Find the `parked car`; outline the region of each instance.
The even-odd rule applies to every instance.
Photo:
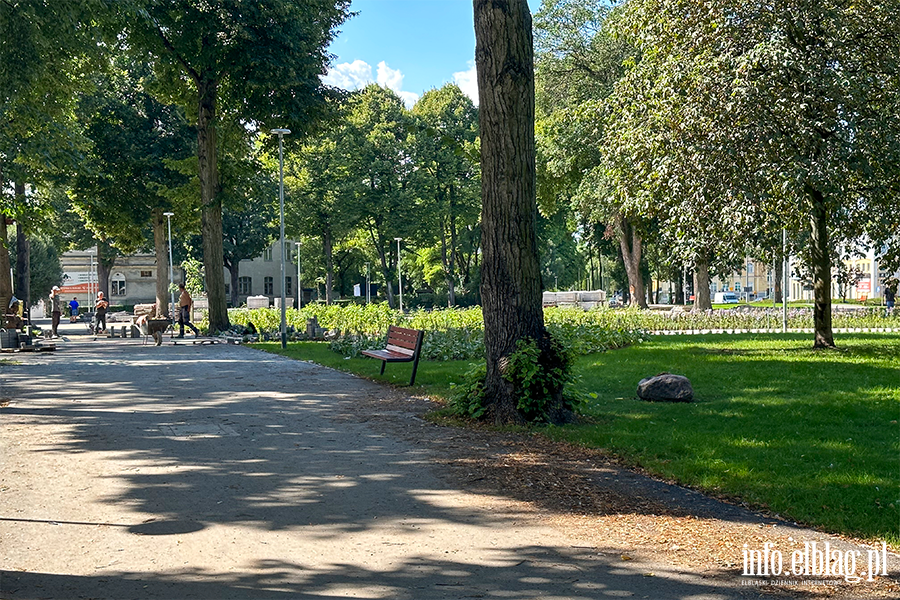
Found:
[[[717,304],[724,304],[739,303],[739,300],[737,294],[733,292],[729,292],[716,292],[714,298],[713,302]]]

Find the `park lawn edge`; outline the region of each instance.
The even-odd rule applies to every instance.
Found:
[[[786,510],[781,501],[770,502],[764,493],[751,488],[735,490],[727,485],[709,485],[695,477],[685,476],[667,467],[666,457],[650,457],[620,444],[599,443],[595,440],[586,439],[582,433],[610,416],[594,413],[589,409],[579,425],[562,427],[534,426],[526,429],[556,441],[560,441],[602,452],[617,463],[663,481],[698,491],[729,503],[751,508],[765,514],[839,535],[870,541],[885,541],[894,549],[900,548],[900,527],[884,529],[875,532],[829,520],[828,512],[820,519],[815,512],[807,514]],[[307,342],[290,346],[284,352],[277,343],[253,345],[261,350],[318,363],[324,366],[355,374],[379,383],[403,386],[408,379],[408,370],[389,365],[384,377],[377,376],[381,362],[367,359],[346,359],[330,351],[326,344]],[[414,388],[408,388],[414,393],[424,394],[439,402],[445,402],[451,388],[448,380],[460,381],[471,361],[456,361],[451,364],[428,362],[420,363],[418,383]],[[789,335],[785,336],[716,336],[704,341],[717,347],[730,343],[745,344],[750,340],[765,339],[780,339],[803,348],[812,346],[806,336]],[[445,409],[437,409],[428,416],[429,420],[442,425],[469,427],[473,425],[461,419],[450,416]],[[654,340],[674,344],[688,344],[700,341],[702,337],[674,336],[667,338],[654,336]],[[900,339],[897,335],[887,335],[888,343],[896,344]],[[708,402],[701,398],[699,402],[688,406],[703,407]],[[618,350],[611,353],[599,353],[594,357],[622,353]],[[848,340],[849,336],[842,336],[839,344]],[[590,357],[582,357],[581,361],[591,361]],[[895,396],[890,396],[887,401],[892,402]],[[871,336],[855,336],[863,339]],[[480,429],[486,425],[476,424]],[[429,373],[436,368],[438,373]],[[826,358],[830,355],[818,355]]]

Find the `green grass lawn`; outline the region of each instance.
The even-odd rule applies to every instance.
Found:
[[[553,438],[601,448],[651,472],[713,493],[741,499],[821,529],[900,544],[900,335],[876,334],[840,335],[838,352],[812,351],[810,335],[660,336],[637,346],[583,357],[578,361],[579,387],[593,397],[583,411],[591,417],[592,424],[545,429]],[[379,377],[380,362],[368,359],[346,359],[330,351],[325,343],[292,343],[284,354],[400,385],[408,381],[410,364],[388,364],[384,377]],[[634,398],[639,379],[665,371],[688,376],[695,388],[694,404],[647,403]],[[420,363],[416,387],[426,393],[446,398],[452,382],[460,382],[468,362]],[[259,344],[262,349],[283,353],[278,344]]]

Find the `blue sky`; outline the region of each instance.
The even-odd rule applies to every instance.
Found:
[[[328,49],[336,57],[324,82],[347,89],[356,89],[373,81],[392,89],[410,106],[426,91],[454,81],[477,103],[477,89],[475,81],[473,7],[471,0],[353,0],[351,10],[358,13],[341,27],[341,32]],[[533,13],[538,10],[541,0],[528,0]]]

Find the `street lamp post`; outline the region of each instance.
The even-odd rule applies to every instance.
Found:
[[[398,272],[399,303],[399,309],[402,314],[403,310],[403,303],[402,280],[400,260],[400,243],[403,238],[397,237],[393,239],[397,240],[397,250],[398,262],[397,266]]]
[[[172,238],[171,233],[171,218],[175,214],[172,212],[164,212],[163,214],[167,217],[168,225],[168,237],[169,271],[169,286],[171,301],[169,312],[174,323],[175,302],[174,297],[173,270]]]
[[[302,286],[301,273],[300,256],[301,242],[296,242],[297,249],[297,253],[296,257],[297,261],[297,279],[298,301],[298,309],[302,307]]]
[[[279,195],[280,217],[280,234],[281,256],[281,345],[283,349],[286,348],[286,323],[285,262],[284,249],[285,245],[284,220],[284,190],[283,167],[283,136],[291,133],[290,129],[271,129],[271,133],[278,135],[279,141],[279,176],[280,182]]]

